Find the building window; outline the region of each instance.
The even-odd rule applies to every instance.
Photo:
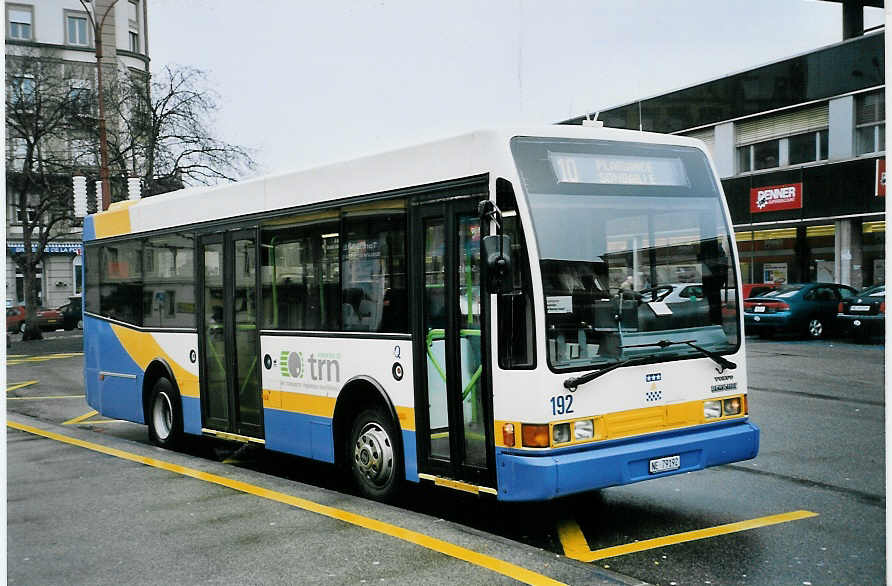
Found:
[[[742,173],[750,171],[774,168],[780,166],[779,155],[779,140],[775,139],[744,146],[738,148],[738,172]]]
[[[29,76],[14,77],[11,81],[11,101],[16,104],[29,104],[33,102],[35,87],[35,82],[33,77]]]
[[[878,152],[885,150],[885,112],[884,91],[879,91],[857,96],[856,101],[855,139],[856,145],[856,154],[860,155]]]
[[[97,157],[92,140],[83,138],[74,138],[69,141],[69,150],[71,162],[76,165],[81,166],[97,166]]]
[[[24,167],[24,162],[27,156],[27,143],[25,139],[21,138],[12,138],[10,141],[10,147],[8,151],[8,167],[16,171],[21,171]]]
[[[828,130],[816,131],[792,136],[787,139],[789,144],[789,164],[794,165],[822,160],[826,160],[828,156]]]
[[[91,92],[90,81],[83,79],[69,79],[68,99],[72,113],[81,116],[90,114],[92,107]]]
[[[8,35],[9,39],[24,40],[33,40],[33,33],[32,29],[33,17],[33,7],[20,5],[7,5]]]
[[[131,0],[128,3],[128,16],[129,38],[129,46],[131,52],[140,53],[139,34],[139,7],[138,2]]]
[[[68,45],[81,46],[85,47],[90,45],[88,33],[88,21],[86,15],[82,13],[66,13],[66,42]]]

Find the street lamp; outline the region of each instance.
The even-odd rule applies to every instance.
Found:
[[[100,212],[108,209],[110,202],[110,185],[105,114],[102,69],[102,38],[101,33],[107,17],[118,0],[112,0],[98,20],[88,6],[86,0],[80,0],[93,28],[97,66],[97,90],[98,96],[99,118],[100,166],[100,175],[102,186],[102,196],[100,206]]]

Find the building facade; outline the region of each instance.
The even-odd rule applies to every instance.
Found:
[[[23,96],[34,90],[35,80],[21,64],[27,60],[39,60],[44,67],[58,72],[57,78],[69,95],[81,95],[89,105],[81,117],[81,131],[72,126],[61,138],[57,135],[40,148],[54,152],[55,157],[71,161],[78,171],[92,180],[98,179],[98,147],[92,133],[82,133],[83,124],[95,124],[98,116],[94,105],[97,85],[96,44],[89,15],[78,0],[34,0],[5,3],[6,33],[6,86],[8,95],[15,89]],[[107,15],[101,30],[103,55],[103,84],[107,89],[123,71],[147,76],[149,68],[146,0],[93,0],[90,4],[92,14]],[[51,229],[52,241],[48,244],[37,282],[39,303],[47,308],[65,304],[71,296],[81,294],[81,234],[79,222],[62,222]],[[6,256],[6,287],[7,305],[23,303],[23,274],[16,265],[15,254],[24,251],[22,219],[27,213],[32,219],[40,217],[30,207],[30,202],[40,202],[41,193],[28,193],[29,209],[21,209],[19,197],[8,186],[16,173],[21,171],[25,143],[10,128],[10,114],[7,110],[6,130],[7,197]],[[59,177],[58,180],[71,185],[71,177]]]
[[[830,281],[860,287],[884,283],[885,133],[884,31],[879,30],[801,55],[655,97],[601,111],[599,118],[605,126],[693,136],[704,141],[713,156],[730,208],[745,283]],[[583,116],[563,123],[582,124]]]

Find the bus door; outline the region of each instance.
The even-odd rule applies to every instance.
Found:
[[[200,299],[201,303],[199,331],[201,397],[203,427],[210,431],[217,431],[252,438],[263,438],[262,403],[257,326],[257,251],[255,230],[236,230],[200,237],[199,242]]]
[[[494,488],[492,433],[492,407],[487,360],[486,304],[480,290],[480,250],[481,226],[476,207],[480,197],[468,198],[445,197],[428,203],[420,202],[414,206],[412,225],[414,292],[413,333],[416,351],[416,423],[420,472]]]

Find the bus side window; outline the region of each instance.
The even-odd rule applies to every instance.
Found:
[[[498,346],[499,366],[504,369],[521,368],[531,368],[535,366],[535,349],[534,322],[530,270],[525,239],[517,208],[516,198],[511,182],[499,177],[496,182],[496,203],[503,213],[504,233],[511,238],[512,257],[514,284],[512,292],[498,295]]]
[[[345,209],[344,232],[342,247],[341,315],[343,330],[348,331],[403,333],[408,332],[408,320],[406,238],[406,222],[405,203],[402,199],[374,204],[362,205]]]

